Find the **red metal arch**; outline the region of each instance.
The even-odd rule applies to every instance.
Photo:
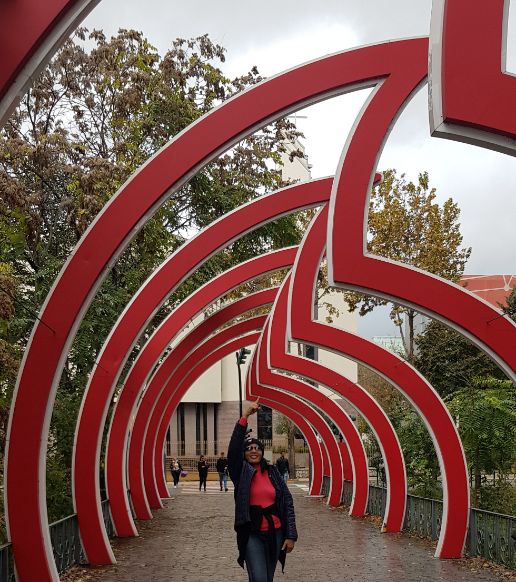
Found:
[[[162,452],[166,431],[172,415],[183,394],[187,391],[191,384],[214,363],[227,355],[231,354],[234,350],[254,343],[258,338],[260,334],[251,334],[239,338],[219,347],[208,356],[205,360],[199,361],[198,351],[206,356],[206,349],[203,344],[189,356],[191,368],[189,375],[183,381],[183,385],[181,389],[182,394],[174,395],[173,400],[169,402],[162,416],[161,423],[155,445],[156,468],[157,472],[156,479],[161,489],[163,487],[167,491],[162,468]],[[329,467],[328,455],[324,447],[318,440],[313,429],[304,417],[296,409],[298,403],[295,398],[284,394],[282,398],[286,404],[264,398],[260,399],[263,403],[276,409],[292,419],[301,430],[308,444],[313,461],[312,485],[310,491],[310,495],[316,495],[320,493],[322,486],[322,479],[324,467]]]
[[[277,294],[277,287],[251,294],[222,308],[198,325],[169,353],[164,361],[156,368],[155,377],[166,378],[165,382],[167,387],[172,387],[188,370],[183,364],[183,360],[205,339],[218,330],[221,326],[253,309],[271,304]],[[136,419],[131,432],[130,449],[128,460],[129,479],[131,494],[131,498],[137,519],[148,519],[152,517],[150,510],[162,507],[160,496],[156,488],[151,486],[150,482],[143,483],[142,461],[144,440],[147,427],[148,417],[161,396],[168,397],[162,392],[163,384],[160,390],[151,394],[147,389],[144,397],[148,401],[147,414],[142,410],[143,400],[138,404],[137,418],[141,419],[139,423],[140,430],[136,431]],[[248,324],[249,328],[245,328],[245,332],[260,328],[263,321],[253,317]],[[217,333],[224,338],[224,330]],[[150,454],[151,469],[153,457]],[[149,382],[149,389],[153,385]],[[155,475],[152,470],[150,476]]]
[[[514,102],[516,94],[516,78],[506,71],[506,48],[509,1],[495,0],[480,4],[473,9],[469,0],[433,0],[431,30],[431,42],[429,60],[430,103],[429,108],[432,135],[478,145],[512,155],[516,153],[516,120],[514,114]]]
[[[42,2],[31,0],[17,0],[13,2],[2,2],[0,14],[0,39],[2,39],[2,58],[0,62],[0,127],[4,124],[31,83],[47,63],[60,45],[100,0],[46,0]]]
[[[228,340],[227,333],[235,334],[236,325],[219,333],[216,337],[205,342],[186,359],[181,361],[182,352],[190,347],[190,344],[199,339],[209,331],[212,331],[213,325],[201,325],[191,333],[192,342],[186,342],[187,337],[178,347],[179,352],[171,353],[161,365],[160,369],[166,369],[173,361],[182,363],[169,376],[169,369],[162,375],[169,377],[158,401],[155,406],[149,428],[145,436],[146,440],[144,462],[150,458],[150,453],[154,450],[154,464],[155,478],[161,495],[166,496],[167,492],[165,483],[161,476],[162,470],[161,463],[162,445],[171,415],[191,383],[182,384],[188,375],[193,362],[198,362],[198,354],[211,351],[210,341],[221,343]],[[195,377],[213,363],[214,359],[207,359],[200,370],[196,370]],[[320,489],[318,481],[316,481],[311,491]],[[152,428],[153,425],[158,428],[159,435],[155,437],[155,432]],[[324,420],[316,414],[319,425]],[[281,397],[275,396],[276,400],[280,399],[278,403],[285,402]],[[297,399],[288,399],[289,403],[297,403]]]
[[[281,382],[285,379],[278,375],[274,384],[262,384],[258,378],[259,356],[261,349],[259,345],[262,341],[261,337],[252,358],[247,378],[246,389],[249,399],[266,398],[273,401],[290,399],[294,406],[317,431],[327,452],[329,463],[329,474],[331,478],[331,484],[327,502],[333,506],[337,506],[341,503],[344,479],[344,462],[339,445],[336,441],[335,437],[323,418],[316,409],[308,404],[291,390],[291,385],[286,391]],[[351,456],[348,452],[347,459]]]
[[[273,316],[272,311],[256,350],[256,381],[263,387],[276,388],[309,402],[316,406],[328,416],[339,429],[348,447],[351,466],[351,475],[360,493],[355,495],[349,512],[356,516],[364,514],[367,503],[368,481],[367,460],[363,444],[356,428],[348,416],[339,405],[310,385],[297,379],[272,372],[268,363],[268,350],[270,327],[270,320]],[[341,503],[343,488],[343,483],[340,479],[340,472],[337,471],[338,482],[332,488],[328,497],[328,504],[336,506]],[[328,447],[329,435],[332,437],[331,447],[340,451],[335,435],[330,430],[320,434]],[[331,449],[329,449],[330,458],[333,468],[338,460],[337,456],[332,457]],[[341,461],[344,469],[344,457]]]
[[[287,352],[287,322],[289,281],[286,280],[275,302],[274,311],[271,315],[268,349],[269,366],[275,371],[285,371],[300,375],[310,380],[314,380],[332,390],[352,404],[368,423],[377,438],[384,459],[387,478],[387,500],[382,531],[397,532],[402,529],[405,514],[407,486],[404,460],[399,441],[393,427],[384,411],[370,394],[359,385],[352,382],[340,374],[316,362]],[[323,230],[326,217],[325,207],[314,221],[322,223]],[[311,295],[313,289],[303,291],[307,296]],[[368,481],[363,474],[360,479]],[[361,494],[365,493],[362,489]]]
[[[217,322],[211,322],[207,320],[195,330],[177,346],[177,351],[167,357],[168,362],[164,361],[160,368],[165,369],[174,360],[178,363],[170,376],[168,369],[165,374],[168,378],[166,385],[154,407],[153,416],[149,424],[149,428],[145,436],[145,448],[144,463],[155,471],[155,477],[160,496],[167,496],[167,490],[162,475],[162,464],[161,459],[163,442],[170,418],[180,400],[192,382],[183,380],[191,373],[195,373],[195,379],[215,361],[213,357],[202,362],[202,367],[192,372],[192,367],[199,362],[199,353],[204,354],[212,350],[209,342],[213,341],[213,345],[222,343],[228,340],[227,334],[233,335],[238,328],[234,326],[220,332],[211,340],[206,341],[184,358],[184,353],[191,349],[193,343],[212,331]],[[311,490],[320,490],[320,484],[317,479]],[[221,318],[231,317],[232,313],[228,311],[225,315],[221,313]],[[154,466],[148,463],[150,457],[154,457]],[[301,424],[300,428],[305,425],[298,419]],[[310,438],[309,432],[306,439]],[[271,294],[277,290],[271,290]],[[156,438],[156,430],[159,434]]]
[[[114,559],[106,533],[100,510],[97,477],[102,431],[109,404],[119,375],[132,347],[152,316],[171,291],[205,260],[215,252],[248,231],[284,214],[319,204],[328,199],[331,179],[323,179],[289,187],[260,198],[240,207],[216,221],[179,249],[149,278],[124,311],[115,325],[98,358],[84,396],[76,434],[74,462],[74,488],[75,504],[81,528],[86,527],[83,537],[88,558],[94,564],[113,563]],[[124,528],[119,516],[119,531],[125,535],[133,535],[127,501],[124,491],[114,488],[119,496],[114,502],[127,508]],[[123,452],[126,424],[117,425],[118,453],[114,471],[123,469]],[[134,393],[129,391],[139,390],[139,384],[132,384],[128,392],[134,400]],[[195,299],[200,307],[206,305],[200,293]],[[126,419],[131,407],[125,407]],[[125,403],[123,387],[120,397]]]
[[[113,505],[111,510],[116,532],[122,536],[136,534],[125,494],[126,441],[129,428],[129,422],[140,393],[157,361],[178,332],[182,330],[199,311],[235,287],[262,274],[291,265],[296,250],[292,248],[273,252],[253,259],[235,267],[217,277],[196,291],[166,318],[150,338],[139,354],[124,383],[124,387],[119,396],[113,415],[107,443],[107,481]],[[90,511],[85,511],[83,505],[79,520],[83,542],[88,556],[91,545],[99,544],[98,528],[103,524],[100,516],[92,517],[94,507],[98,507],[98,497],[92,489],[83,489],[79,492],[90,505]],[[162,366],[149,383],[143,398],[138,407],[138,411],[132,430],[133,438],[136,433],[145,432],[151,406],[164,381]],[[131,482],[131,490],[137,517],[141,520],[150,514],[145,497],[139,497],[144,483],[136,477],[140,474],[140,468],[134,467],[129,460],[129,471],[134,473]],[[87,460],[77,455],[75,462],[84,469]],[[89,521],[94,520],[93,528],[89,532],[87,522],[81,519],[84,514]],[[133,458],[139,457],[139,453],[133,449]]]
[[[331,285],[384,297],[415,309],[454,327],[492,357],[508,376],[516,381],[516,353],[513,347],[516,341],[516,324],[507,316],[463,287],[412,267],[367,253],[367,213],[371,183],[383,145],[395,120],[406,102],[426,78],[427,62],[420,61],[415,65],[414,74],[394,73],[376,89],[349,137],[335,178],[330,200],[327,236],[328,280]],[[516,80],[512,79],[510,84],[516,86]]]
[[[183,132],[146,164],[111,200],[91,226],[62,271],[41,313],[26,352],[11,410],[6,483],[7,515],[14,552],[20,575],[45,581],[57,578],[48,532],[48,522],[44,509],[44,470],[45,446],[52,405],[63,362],[77,327],[106,271],[144,222],[165,198],[177,190],[197,171],[217,155],[254,130],[289,112],[354,88],[377,85],[380,79],[389,79],[395,71],[402,71],[409,78],[426,59],[427,41],[422,38],[368,47],[323,58],[263,82],[220,106]],[[190,251],[186,262],[194,266],[199,261]],[[214,250],[217,246],[207,239],[205,249]],[[38,467],[37,478],[28,468]],[[34,523],[34,528],[25,528],[29,520]],[[27,435],[26,426],[32,426],[32,431]],[[125,356],[125,350],[120,353],[120,362]],[[113,370],[113,362],[108,362],[108,369]],[[37,394],[32,389],[33,385],[38,385]]]
[[[362,363],[388,379],[409,399],[424,421],[432,438],[440,461],[443,484],[443,512],[442,525],[436,555],[443,558],[460,557],[467,529],[469,508],[469,492],[467,468],[461,443],[452,418],[436,391],[405,361],[379,346],[343,330],[315,321],[311,298],[316,282],[325,242],[324,210],[320,220],[316,221],[300,246],[299,254],[293,269],[288,314],[288,339],[307,343],[335,351]]]

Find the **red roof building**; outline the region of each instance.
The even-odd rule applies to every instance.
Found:
[[[460,280],[460,284],[467,288],[470,291],[478,295],[488,302],[492,304],[497,308],[506,304],[506,299],[511,293],[516,286],[516,275],[463,275]]]

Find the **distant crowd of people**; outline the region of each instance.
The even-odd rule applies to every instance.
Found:
[[[228,492],[228,479],[229,475],[228,462],[225,452],[221,452],[216,462],[216,470],[218,474],[219,480],[220,491]],[[199,478],[199,491],[206,491],[206,486],[209,470],[209,463],[204,455],[200,455],[197,467]],[[188,474],[183,468],[178,458],[171,458],[170,469],[173,480],[173,485],[176,489],[182,475],[184,477]],[[283,451],[276,461],[275,465],[281,477],[287,483],[290,477],[290,470],[289,461]]]

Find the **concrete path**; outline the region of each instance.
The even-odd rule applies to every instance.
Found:
[[[316,499],[306,498],[307,483],[289,483],[294,498],[300,539],[293,553],[288,556],[284,576],[279,569],[275,577],[277,581],[374,582],[493,582],[501,579],[497,572],[479,567],[477,563],[468,560],[442,561],[433,558],[434,548],[427,542],[401,534],[381,534],[375,523],[351,518],[341,510],[332,510]],[[77,568],[61,577],[64,581],[141,582],[181,581],[245,582],[248,575],[236,564],[236,543],[232,523],[234,507],[232,489],[227,493],[219,491],[218,483],[208,482],[207,493],[198,491],[198,482],[184,482],[175,490],[173,499],[165,501],[165,509],[156,512],[153,520],[138,523],[140,537],[114,540],[113,545],[118,565],[100,568]],[[508,580],[507,572],[503,579]]]

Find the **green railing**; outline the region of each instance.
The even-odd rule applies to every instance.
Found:
[[[503,565],[510,569],[516,569],[516,516],[508,516],[478,509],[470,508],[469,527],[465,547],[466,554],[470,556],[478,556]],[[407,495],[407,504],[404,525],[404,529],[435,540],[439,537],[441,526],[443,507],[442,501],[420,497],[412,495]],[[385,509],[387,496],[385,488],[369,484],[369,495],[367,509],[369,514],[383,517]],[[343,505],[350,505],[353,492],[353,482],[346,481],[343,488],[342,501]],[[324,476],[322,492],[327,496],[330,488],[330,477]]]
[[[74,565],[84,563],[85,559],[80,539],[78,525],[77,515],[74,514],[49,525],[49,529],[50,537],[57,569],[60,574]],[[0,582],[14,582],[15,578],[11,544],[6,544],[0,547]],[[108,501],[102,501],[102,511],[106,529],[109,536],[113,537],[113,527],[110,515]]]

